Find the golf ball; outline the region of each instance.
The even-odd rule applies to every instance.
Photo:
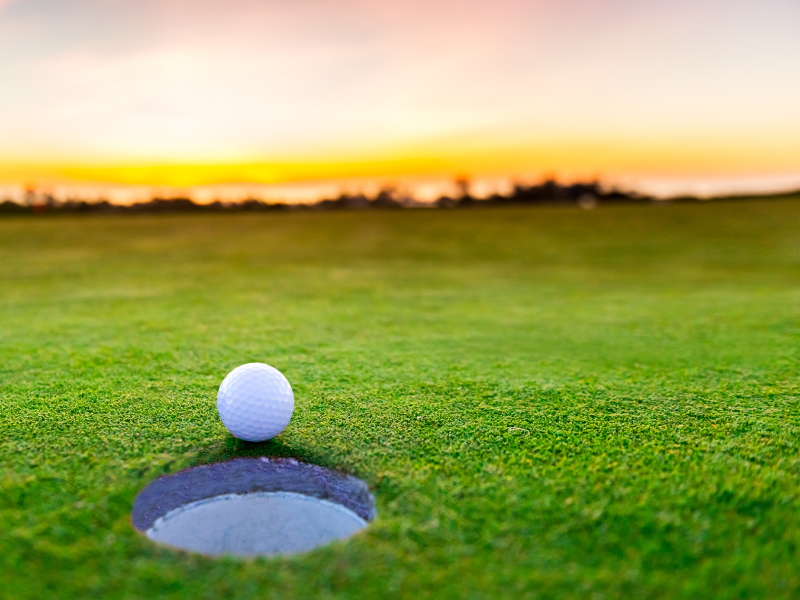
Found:
[[[288,424],[294,411],[294,397],[290,384],[283,374],[271,366],[260,363],[250,363],[239,366],[227,375],[220,386],[217,397],[217,407],[221,420],[230,433],[235,437],[254,442],[267,440],[280,434]]]

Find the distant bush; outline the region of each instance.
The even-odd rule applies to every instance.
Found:
[[[0,203],[0,214],[18,214],[29,213],[31,212],[30,208],[21,205],[14,202],[10,200],[6,200]]]

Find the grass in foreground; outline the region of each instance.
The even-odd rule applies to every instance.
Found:
[[[800,595],[800,482],[798,378],[800,347],[800,201],[689,206],[601,208],[591,213],[562,208],[307,214],[11,219],[0,220],[0,595],[11,598],[729,598],[791,598]],[[156,476],[191,465],[246,455],[289,455],[354,473],[374,486],[380,518],[363,535],[304,556],[271,560],[212,560],[159,548],[132,531],[128,517],[135,494]],[[267,362],[285,373],[295,388],[297,410],[288,431],[272,442],[254,445],[232,439],[218,420],[214,402],[218,384],[233,367],[249,361]]]

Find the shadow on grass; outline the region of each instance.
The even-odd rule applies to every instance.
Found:
[[[224,445],[209,449],[196,457],[191,466],[224,462],[236,458],[257,458],[261,457],[274,458],[293,458],[299,461],[313,464],[346,474],[352,474],[346,469],[327,458],[321,454],[292,443],[281,436],[262,442],[250,442],[228,435],[224,440]]]

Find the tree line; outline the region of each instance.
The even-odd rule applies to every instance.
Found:
[[[25,201],[20,204],[9,199],[0,203],[0,214],[89,213],[116,213],[121,214],[183,212],[232,212],[387,209],[420,208],[454,209],[487,206],[536,205],[574,205],[588,210],[602,204],[642,204],[662,202],[689,202],[708,201],[690,196],[660,198],[617,189],[607,189],[596,181],[562,184],[553,179],[530,185],[516,184],[508,194],[495,193],[487,198],[476,198],[471,194],[468,180],[461,179],[456,181],[459,193],[453,196],[444,195],[430,203],[423,203],[399,194],[395,188],[387,187],[370,197],[364,194],[341,194],[337,197],[310,203],[289,204],[282,202],[269,202],[254,198],[236,202],[217,201],[205,204],[197,203],[188,198],[154,198],[149,201],[124,205],[112,203],[107,200],[90,201],[75,199],[60,201],[48,194],[38,194],[34,191],[27,192]],[[799,191],[758,196],[764,198],[800,196]],[[745,196],[719,196],[715,200],[744,198]]]

